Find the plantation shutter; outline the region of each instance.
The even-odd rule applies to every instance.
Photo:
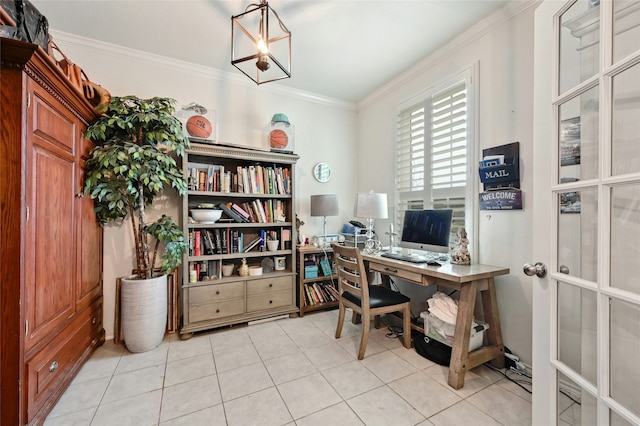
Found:
[[[465,226],[465,190],[467,182],[466,172],[467,168],[467,90],[466,85],[464,81],[435,94],[432,99],[431,108],[431,127],[430,131],[431,145],[431,194],[432,208],[450,208],[454,210],[454,214],[452,230],[454,232],[461,226]]]
[[[401,226],[406,209],[422,209],[425,189],[425,169],[427,165],[425,161],[426,121],[425,114],[426,109],[424,101],[403,110],[399,113],[397,127],[397,190],[399,195],[396,222]]]
[[[397,159],[396,172],[398,199],[396,223],[401,227],[405,209],[440,208],[450,208],[454,210],[453,231],[465,225],[465,196],[467,164],[467,83],[463,81],[434,94],[423,101],[408,107],[399,112],[397,126]]]

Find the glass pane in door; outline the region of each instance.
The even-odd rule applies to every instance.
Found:
[[[610,426],[634,426],[633,424],[627,421],[618,414],[613,411],[610,410],[609,415],[610,413],[609,419],[610,417]]]
[[[640,184],[611,188],[611,231],[610,286],[640,294],[640,274],[638,274],[638,262],[640,258]]]
[[[597,353],[596,348],[596,324],[597,316],[595,292],[562,282],[558,282],[558,299],[557,303],[558,327],[558,359],[595,385],[597,379],[596,372]]]
[[[597,425],[596,404],[596,399],[588,393],[580,388],[576,383],[561,373],[558,373],[557,390],[557,407],[558,419],[557,424],[562,425],[585,426]]]
[[[640,39],[640,2],[637,0],[614,0],[614,29],[613,52],[614,63],[638,49],[638,39]]]
[[[640,417],[640,397],[638,391],[640,387],[640,365],[637,360],[640,353],[640,312],[640,306],[614,299],[610,300],[610,363],[609,367],[610,383],[610,396],[636,415]]]
[[[598,165],[599,117],[599,102],[598,87],[593,87],[580,95],[569,100],[559,106],[559,171],[560,183],[567,179],[592,179],[598,177]]]
[[[562,93],[595,75],[598,70],[599,64],[599,6],[592,0],[577,0],[560,18],[559,92]]]
[[[613,91],[612,122],[612,175],[619,175],[640,172],[640,63],[630,68],[613,77],[612,84]]]
[[[557,263],[559,272],[568,274],[595,282],[597,277],[597,261],[598,257],[597,244],[597,214],[598,204],[596,189],[586,189],[581,191],[570,191],[559,193],[558,236],[558,256]]]

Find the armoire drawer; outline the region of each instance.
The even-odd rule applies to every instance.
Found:
[[[25,373],[27,381],[28,405],[28,419],[32,418],[51,395],[67,377],[84,353],[90,346],[92,341],[98,338],[102,328],[102,299],[96,301],[73,319],[70,326],[66,328],[64,332],[52,339],[50,343],[25,362]]]

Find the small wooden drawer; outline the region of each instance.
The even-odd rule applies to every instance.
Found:
[[[218,302],[208,303],[203,303],[190,306],[188,313],[188,323],[203,321],[212,320],[235,315],[243,314],[245,311],[245,305],[244,298],[232,299]]]
[[[279,277],[265,278],[247,282],[247,312],[250,312],[277,308],[292,305],[295,303],[293,290],[294,286],[293,277],[289,276],[283,276]]]
[[[387,275],[392,275],[399,278],[416,283],[421,284],[422,282],[422,274],[406,270],[398,266],[389,264],[389,265],[382,264],[380,263],[370,262],[369,267],[371,271],[376,271],[382,274]]]
[[[247,312],[250,312],[277,308],[294,304],[293,293],[290,289],[286,291],[275,291],[261,294],[261,295],[252,296],[247,298]]]
[[[208,285],[207,286],[193,287],[188,288],[188,297],[190,309],[191,307],[201,304],[209,304],[213,302],[218,302],[226,300],[242,298],[244,297],[244,281],[240,281],[238,282]]]
[[[266,278],[255,280],[247,281],[247,297],[262,296],[266,297],[269,293],[283,291],[287,291],[292,292],[293,286],[293,278],[290,276],[282,276],[280,277]]]
[[[189,323],[216,319],[220,318],[244,313],[245,309],[245,303],[244,299],[245,289],[245,281],[239,281],[230,283],[218,284],[196,287],[187,288],[188,306],[189,306],[188,315],[186,319]]]

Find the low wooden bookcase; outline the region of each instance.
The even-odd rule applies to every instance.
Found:
[[[298,286],[299,294],[298,299],[300,314],[301,318],[307,312],[338,307],[337,291],[338,289],[337,277],[333,269],[333,250],[330,248],[321,248],[311,245],[306,245],[297,247],[298,261]],[[317,268],[317,275],[310,271],[312,274],[305,274],[305,263],[314,264],[306,266],[311,269]],[[326,259],[330,268],[328,272],[325,265],[324,272],[321,262]],[[332,286],[336,291],[335,295],[328,286]]]

